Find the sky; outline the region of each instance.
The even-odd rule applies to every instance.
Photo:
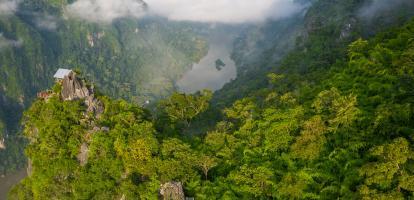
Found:
[[[268,19],[279,19],[285,17],[302,10],[303,6],[295,3],[291,0],[145,0],[145,3],[139,0],[79,0],[66,7],[69,15],[95,22],[111,22],[117,18],[126,17],[130,17],[139,18],[146,15],[155,15],[165,17],[171,20],[180,21],[189,21],[213,23],[244,23],[259,22]]]
[[[233,24],[261,22],[270,19],[277,20],[299,12],[306,6],[290,0],[143,0],[75,0],[73,3],[65,7],[66,14],[70,17],[75,17],[92,22],[105,23],[110,23],[116,19],[125,17],[140,18],[147,15],[155,15],[160,16],[177,21],[188,21],[212,23],[224,23]],[[387,9],[391,9],[396,5],[414,0],[372,0],[372,3],[363,7],[360,12],[360,16],[370,16]],[[18,5],[21,0],[0,0],[0,15],[6,15],[14,13],[18,9]],[[49,29],[54,29],[55,25],[55,21],[51,18],[37,19],[35,20],[40,21],[39,26]]]
[[[149,7],[149,12],[166,17],[172,20],[186,21],[209,22],[234,23],[259,22],[268,19],[277,19],[288,16],[301,10],[302,6],[298,4],[294,3],[290,0],[195,0],[147,0]]]

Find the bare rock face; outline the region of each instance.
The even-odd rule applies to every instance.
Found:
[[[93,87],[89,88],[84,82],[84,81],[77,77],[76,78],[76,74],[72,72],[67,76],[65,76],[62,82],[62,85],[61,96],[64,101],[69,101],[73,100],[84,99],[85,104],[87,107],[87,111],[88,113],[92,113],[97,117],[98,117],[104,112],[104,108],[103,104],[99,99],[95,98],[94,94]]]
[[[166,183],[161,185],[160,190],[160,195],[161,195],[163,200],[185,200],[185,197],[182,185],[180,182],[168,182]]]
[[[0,151],[2,149],[6,149],[5,140],[4,138],[0,138]]]
[[[87,112],[92,113],[96,116],[99,117],[104,111],[104,107],[101,101],[95,98],[93,94],[85,98],[85,103],[87,107]]]
[[[29,158],[28,160],[28,164],[26,169],[28,177],[29,176],[31,176],[33,172],[33,169],[32,162]]]
[[[62,87],[61,96],[64,101],[71,100],[83,99],[89,96],[90,96],[90,92],[83,81],[81,79],[77,78],[75,73],[70,73],[69,75],[64,77],[62,84]]]
[[[352,36],[352,32],[354,31],[354,24],[358,23],[356,22],[358,21],[354,18],[351,18],[348,23],[346,23],[343,27],[341,31],[340,38],[341,40],[346,39]]]
[[[78,160],[81,166],[85,166],[87,164],[88,160],[88,155],[89,149],[87,144],[85,143],[84,143],[81,145],[80,152],[77,157]]]

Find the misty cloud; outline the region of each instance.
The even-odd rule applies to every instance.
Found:
[[[375,15],[382,12],[387,11],[393,10],[393,9],[403,5],[403,4],[408,3],[413,4],[414,1],[412,0],[372,0],[372,2],[362,7],[359,12],[359,16],[367,18],[371,18],[375,17]]]
[[[0,0],[0,15],[8,15],[13,13],[17,10],[19,2],[18,0]]]
[[[190,21],[214,23],[238,23],[259,22],[268,19],[279,19],[300,11],[305,7],[301,4],[295,3],[291,0],[259,0],[255,1],[251,0],[145,0],[145,2],[138,0],[78,0],[65,8],[70,16],[94,22],[100,22],[109,23],[118,18],[127,17],[139,18],[145,15],[155,15],[165,17],[171,20],[180,21]]]
[[[38,28],[49,30],[56,30],[58,23],[58,19],[56,17],[49,15],[35,15],[35,23]]]
[[[109,23],[118,18],[128,17],[139,18],[145,14],[145,3],[140,0],[78,0],[65,8],[69,15],[70,16],[94,22]]]
[[[171,20],[184,21],[212,22],[225,23],[240,23],[257,22],[269,19],[279,19],[300,11],[304,6],[296,3],[291,0],[196,0],[147,0],[149,7],[149,11],[154,14],[160,15],[166,17]]]
[[[23,45],[23,41],[19,39],[20,40],[16,40],[8,39],[6,37],[5,38],[1,32],[0,34],[0,50],[4,48],[11,47],[21,47]]]

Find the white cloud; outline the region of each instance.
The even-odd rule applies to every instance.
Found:
[[[5,38],[1,32],[0,34],[0,50],[4,48],[11,47],[21,47],[23,45],[23,41],[19,39],[20,40],[15,40],[7,39],[6,36]]]
[[[412,5],[413,4],[413,0],[373,0],[373,1],[366,5],[362,7],[359,11],[359,15],[362,17],[372,18],[373,17],[377,14],[382,12],[391,10],[397,7],[407,3]]]
[[[299,11],[303,8],[301,5],[297,4],[290,0],[147,0],[150,12],[169,18],[171,20],[180,20],[189,21],[208,22],[231,23],[259,22],[268,19],[277,19],[291,15],[291,14]]]
[[[145,3],[140,0],[78,0],[70,5],[66,7],[67,12],[70,16],[74,16],[82,19],[94,22],[101,22],[106,23],[111,22],[115,19],[125,17],[132,17],[137,18],[143,16],[145,13]]]
[[[115,19],[125,17],[130,17],[139,18],[146,14],[163,16],[171,20],[182,21],[190,21],[220,23],[235,23],[258,22],[268,19],[279,19],[300,11],[304,6],[296,3],[291,0],[145,0],[145,4],[140,0],[78,0],[67,7],[68,15],[94,22],[111,22]],[[148,4],[148,11],[145,10],[146,6]]]
[[[17,10],[19,1],[17,0],[0,0],[0,15],[8,15],[13,13]]]

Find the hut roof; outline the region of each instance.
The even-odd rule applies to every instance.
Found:
[[[72,71],[73,70],[65,69],[60,68],[60,70],[59,68],[53,77],[56,79],[64,79],[64,77],[69,75]]]

